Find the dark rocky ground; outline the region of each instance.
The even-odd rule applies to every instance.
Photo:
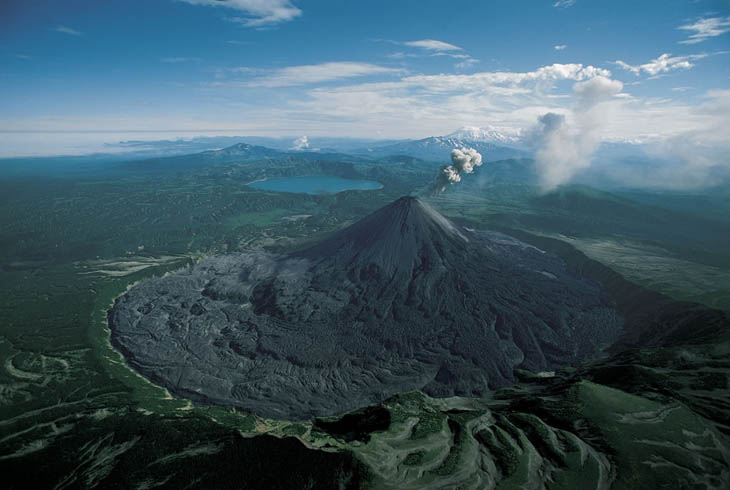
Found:
[[[407,197],[398,200],[313,247],[284,256],[257,252],[211,257],[186,270],[140,284],[119,299],[109,314],[113,342],[125,355],[131,367],[182,396],[238,406],[271,418],[300,419],[339,413],[379,401],[395,393],[419,388],[434,396],[479,396],[512,382],[515,367],[541,372],[589,358],[614,341],[624,322],[598,284],[570,273],[562,259],[497,232],[479,232],[458,227],[417,198]]]

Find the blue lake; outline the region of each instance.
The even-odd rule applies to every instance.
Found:
[[[325,176],[305,176],[303,177],[290,177],[274,178],[248,183],[249,186],[258,189],[273,191],[284,192],[315,194],[328,194],[341,192],[347,190],[375,190],[383,187],[378,181],[349,179],[337,177]]]

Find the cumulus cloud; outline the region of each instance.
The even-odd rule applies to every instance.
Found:
[[[586,81],[573,84],[573,93],[577,98],[583,108],[590,108],[606,98],[617,94],[621,92],[623,88],[623,83],[617,80],[614,80],[604,76],[597,76]]]
[[[350,62],[330,62],[321,64],[292,66],[275,70],[264,76],[245,82],[248,87],[278,87],[304,85],[379,74],[396,73],[401,70],[394,69],[368,63]]]
[[[78,31],[67,26],[62,25],[58,25],[54,30],[57,32],[69,35],[76,36],[82,36],[83,34],[82,32]]]
[[[483,162],[481,154],[472,148],[463,147],[454,149],[451,151],[451,165],[442,167],[438,176],[430,188],[430,192],[443,192],[448,185],[454,184],[460,182],[463,174],[468,174],[473,173],[476,167],[481,166]]]
[[[544,114],[538,118],[538,124],[532,133],[533,143],[536,147],[535,164],[543,191],[550,191],[562,184],[569,182],[578,172],[590,166],[592,157],[602,140],[602,131],[606,121],[610,116],[604,108],[598,107],[602,102],[620,93],[624,87],[621,82],[600,75],[585,81],[577,82],[573,85],[573,94],[576,100],[573,110],[571,111],[572,123],[569,123],[565,115],[552,112]]]
[[[612,73],[608,70],[580,64],[559,64],[555,64],[541,67],[534,71],[526,72],[484,72],[471,74],[457,75],[442,74],[436,75],[416,75],[403,78],[402,82],[426,86],[433,91],[441,91],[450,92],[456,90],[481,90],[503,85],[516,85],[529,82],[544,81],[551,82],[563,80],[572,80],[579,81],[599,76],[609,77]]]
[[[678,69],[691,69],[694,65],[692,61],[704,58],[708,56],[707,54],[698,54],[683,56],[672,56],[668,53],[664,53],[659,57],[641,65],[632,65],[618,59],[615,64],[637,75],[644,72],[652,76]]]
[[[567,47],[568,46],[564,44],[562,45],[555,45],[554,48],[555,50],[560,51],[565,50]]]
[[[245,13],[245,17],[238,17],[231,19],[247,26],[253,27],[274,24],[291,20],[301,15],[302,11],[292,4],[290,0],[181,0],[187,3],[197,5],[225,7]]]
[[[681,44],[694,44],[699,43],[711,38],[719,36],[730,31],[730,16],[725,17],[711,17],[701,18],[695,22],[679,26],[678,29],[686,31],[692,32],[688,39],[678,42]]]
[[[307,136],[301,136],[293,141],[292,144],[291,150],[300,151],[306,150],[310,148],[310,144]]]

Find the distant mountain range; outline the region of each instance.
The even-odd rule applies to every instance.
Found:
[[[379,146],[371,146],[356,152],[376,157],[403,154],[430,161],[448,161],[451,152],[454,148],[467,147],[473,148],[481,153],[485,161],[493,161],[528,156],[527,152],[520,148],[520,139],[517,133],[503,132],[494,128],[464,127],[457,131],[443,136],[434,136],[417,140],[407,140]]]
[[[509,146],[519,145],[521,142],[521,135],[519,131],[515,131],[508,128],[498,128],[490,126],[485,128],[470,126],[466,126],[446,136],[446,137],[465,141],[491,143]]]
[[[418,140],[390,141],[380,141],[367,147],[353,148],[353,140],[345,140],[341,149],[337,139],[328,139],[329,147],[322,146],[317,149],[293,150],[282,147],[285,140],[271,139],[270,143],[276,143],[274,147],[264,146],[247,142],[240,142],[221,148],[175,155],[170,155],[171,152],[195,148],[183,144],[179,141],[169,141],[151,142],[146,146],[161,154],[151,155],[145,159],[135,151],[135,161],[124,165],[152,166],[156,167],[173,165],[177,168],[197,167],[201,165],[273,159],[286,159],[293,158],[311,161],[317,160],[326,161],[359,159],[368,160],[402,156],[407,156],[417,159],[435,162],[448,162],[452,149],[464,147],[474,148],[482,154],[485,161],[493,161],[525,157],[529,154],[517,147],[517,134],[503,133],[493,128],[486,129],[471,127],[466,127],[445,136],[434,136]],[[233,139],[226,137],[221,139],[210,138],[207,143],[230,143]],[[131,148],[142,147],[142,142],[128,142],[124,143]],[[259,141],[266,138],[251,138]],[[202,144],[202,140],[195,143]]]
[[[539,180],[532,160],[533,152],[518,132],[491,127],[465,127],[444,136],[433,136],[417,140],[383,141],[374,142],[365,140],[334,138],[307,138],[308,147],[292,151],[291,140],[255,137],[251,138],[241,137],[238,143],[203,151],[190,151],[189,147],[179,141],[151,142],[148,146],[153,154],[134,150],[127,154],[125,166],[152,169],[171,167],[181,169],[216,164],[251,162],[259,160],[276,160],[281,163],[298,161],[313,162],[338,162],[363,163],[408,158],[414,163],[432,162],[439,165],[449,163],[451,151],[455,148],[470,147],[481,153],[485,162],[489,162],[489,170],[481,170],[476,181],[480,186],[493,182],[510,182],[537,186]],[[677,170],[682,164],[668,158],[654,155],[647,145],[628,142],[603,142],[595,152],[590,166],[574,176],[572,183],[588,185],[603,189],[660,187],[665,182],[682,188],[682,183],[677,181]],[[718,185],[730,181],[730,172],[723,167],[709,169],[704,181]],[[34,162],[24,159],[10,163],[27,174],[33,168]],[[223,137],[206,139],[207,144],[229,143],[236,138]],[[136,148],[142,142],[128,142],[129,148]],[[255,141],[271,142],[274,146],[255,143]],[[205,144],[202,138],[193,145]],[[117,154],[112,160],[122,160]]]
[[[429,161],[439,161],[448,160],[450,152],[453,148],[466,146],[474,148],[481,153],[487,161],[527,156],[527,152],[521,148],[519,133],[508,129],[489,127],[464,127],[445,136],[436,136],[415,140],[374,140],[351,138],[310,137],[306,148],[292,150],[293,138],[272,138],[253,136],[232,136],[200,137],[188,139],[149,141],[123,141],[116,144],[109,144],[109,148],[124,149],[128,159],[136,159],[174,157],[185,157],[189,155],[204,155],[206,159],[243,158],[247,160],[259,158],[280,158],[286,155],[329,154],[345,154],[373,158],[378,158],[395,155],[407,155]],[[114,159],[123,159],[119,153]]]

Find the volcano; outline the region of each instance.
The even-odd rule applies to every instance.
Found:
[[[419,389],[433,396],[482,396],[513,381],[515,367],[537,372],[584,360],[615,340],[624,323],[607,294],[595,283],[573,274],[561,259],[502,233],[466,229],[455,224],[416,197],[403,197],[308,249],[284,255],[255,251],[207,258],[189,269],[139,284],[117,300],[109,315],[112,339],[134,369],[177,394],[197,400],[240,407],[266,417],[294,420],[336,414],[377,402],[395,393]]]

